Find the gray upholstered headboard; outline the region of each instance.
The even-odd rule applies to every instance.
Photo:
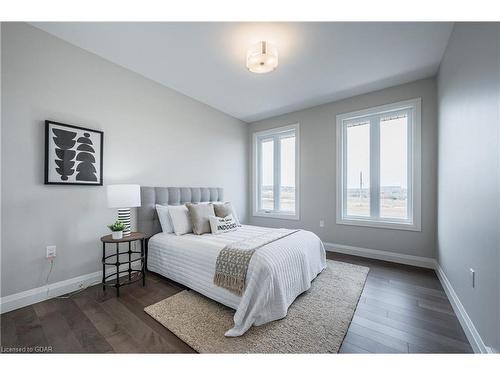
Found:
[[[155,204],[168,205],[178,205],[190,202],[194,203],[203,202],[210,202],[223,201],[223,188],[190,188],[168,187],[149,187],[141,186],[141,207],[138,208],[137,214],[137,221],[138,231],[146,234],[151,235],[161,232],[161,228],[155,208]]]

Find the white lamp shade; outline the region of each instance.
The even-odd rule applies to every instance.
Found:
[[[107,202],[109,208],[126,208],[137,207],[141,206],[140,185],[130,184],[120,184],[116,185],[107,185]]]

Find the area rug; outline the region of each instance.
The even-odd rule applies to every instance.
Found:
[[[259,326],[253,326],[241,337],[225,338],[224,333],[233,326],[234,311],[193,291],[183,291],[163,300],[144,309],[147,313],[198,352],[203,353],[337,353],[339,350],[352,318],[364,286],[369,268],[336,261],[327,260],[327,268],[314,280],[310,289],[298,297],[290,307],[285,318]]]

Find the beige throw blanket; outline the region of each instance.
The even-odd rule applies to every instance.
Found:
[[[241,241],[238,241],[228,245],[221,250],[217,258],[216,265],[216,269],[214,279],[214,283],[218,286],[222,287],[238,295],[242,295],[245,288],[245,281],[249,263],[254,252],[260,247],[297,232],[299,230],[278,229],[267,233]]]

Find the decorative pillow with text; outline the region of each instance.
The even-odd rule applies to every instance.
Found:
[[[232,215],[229,215],[223,218],[215,216],[210,216],[209,218],[211,230],[212,234],[217,234],[224,233],[232,231],[237,230],[238,226],[238,225],[235,221]]]
[[[229,215],[232,215],[235,222],[236,222],[237,226],[241,226],[240,222],[237,215],[231,202],[226,202],[222,203],[214,202],[215,217],[216,216],[222,218],[224,218]]]

